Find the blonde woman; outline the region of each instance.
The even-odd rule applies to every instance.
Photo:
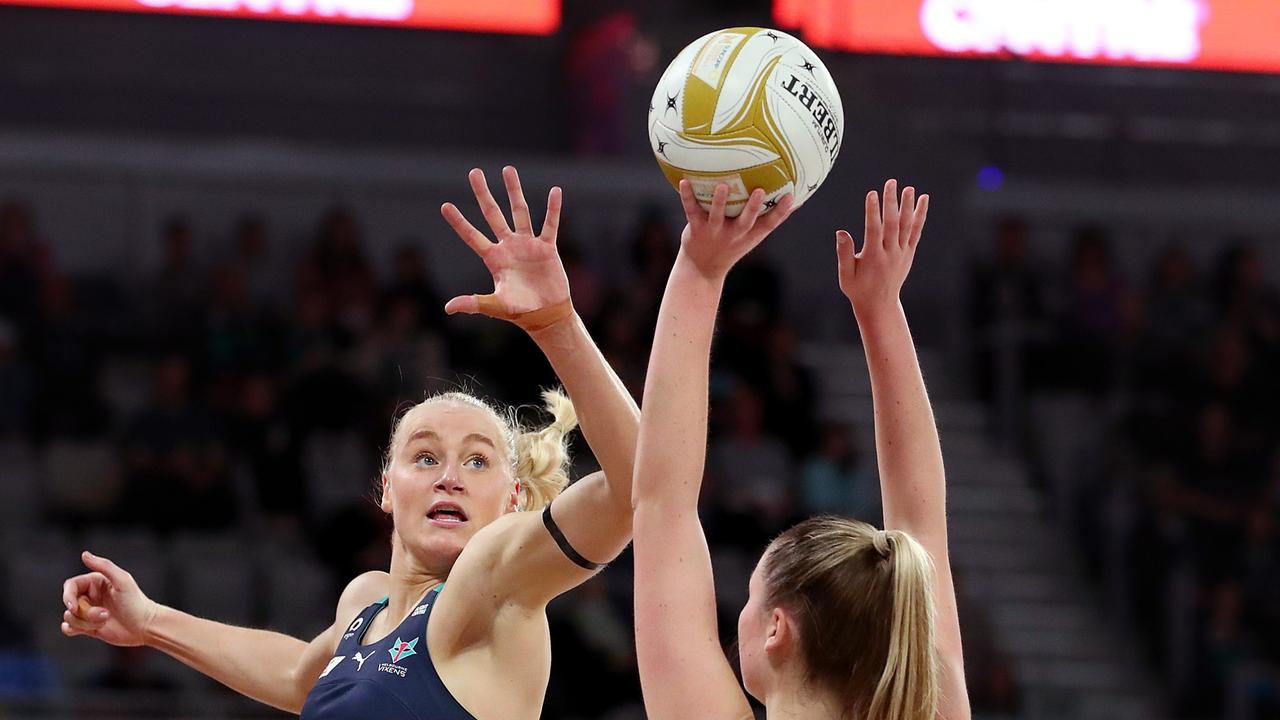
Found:
[[[802,720],[920,720],[969,718],[959,628],[947,552],[944,473],[938,437],[899,294],[925,223],[929,198],[905,189],[900,209],[895,181],[885,185],[883,214],[875,191],[866,196],[864,248],[858,253],[847,231],[836,234],[840,286],[850,300],[862,334],[871,374],[886,531],[848,518],[821,517],[803,521],[774,540],[754,570],[738,627],[739,660],[746,691],[766,706],[768,717]],[[718,639],[711,562],[696,510],[705,456],[709,352],[717,306],[727,271],[785,218],[790,201],[759,217],[763,196],[757,190],[737,220],[723,217],[727,188],[718,189],[709,215],[698,207],[686,182],[680,186],[689,223],[662,302],[645,389],[633,492],[638,662],[649,720],[742,720],[753,715]]]
[[[470,395],[455,392],[431,398],[410,409],[395,426],[382,470],[381,507],[394,521],[390,571],[366,573],[352,580],[340,597],[332,625],[309,643],[272,632],[228,626],[186,614],[148,599],[131,576],[107,559],[83,554],[90,572],[65,582],[63,633],[86,635],[117,645],[146,645],[163,651],[248,697],[312,720],[406,717],[422,720],[538,719],[549,677],[550,649],[545,608],[549,600],[586,580],[630,541],[630,483],[638,421],[638,408],[604,360],[571,307],[568,282],[555,245],[561,202],[560,188],[552,188],[542,232],[535,234],[515,169],[504,168],[514,227],[509,227],[480,170],[471,171],[470,183],[497,244],[473,227],[451,203],[441,207],[445,219],[484,262],[494,277],[495,294],[455,298],[445,307],[448,312],[481,313],[509,320],[524,328],[543,351],[576,403],[584,433],[604,469],[568,487],[565,435],[576,425],[574,405],[556,392],[544,396],[553,422],[537,430],[520,427],[511,411],[497,409]]]

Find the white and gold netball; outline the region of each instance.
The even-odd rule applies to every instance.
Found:
[[[651,101],[648,121],[650,145],[668,181],[676,188],[683,177],[688,179],[700,204],[708,209],[715,189],[721,183],[730,187],[726,215],[737,216],[754,188],[766,191],[766,212],[786,193],[793,193],[796,207],[809,198],[825,180],[839,151],[843,132],[843,109],[836,85],[822,62],[804,43],[785,33],[767,28],[741,27],[722,30],[703,36],[681,51],[663,74]]]

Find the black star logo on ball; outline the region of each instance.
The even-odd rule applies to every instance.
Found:
[[[815,69],[815,65],[807,61],[805,61],[802,66],[805,70],[811,72]]]
[[[665,156],[665,147],[667,143],[663,141],[658,141],[658,147],[656,152]]]
[[[779,36],[774,33],[771,31],[766,33],[766,36],[770,38],[771,40],[775,41],[779,40]]]
[[[667,99],[667,109],[672,110],[676,110],[676,103],[677,99],[676,97],[668,96]]]
[[[814,183],[814,184],[807,186],[807,191],[811,193],[818,187],[818,183]]]
[[[770,199],[764,202],[764,208],[768,209],[772,209],[778,205],[778,201],[775,199]]]

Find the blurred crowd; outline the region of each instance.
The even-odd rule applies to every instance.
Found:
[[[157,229],[159,265],[127,276],[72,276],[62,271],[30,207],[14,200],[0,206],[0,466],[6,485],[30,478],[35,494],[7,492],[2,515],[23,520],[0,608],[0,665],[54,672],[88,641],[55,635],[57,578],[74,571],[77,550],[94,538],[132,538],[134,571],[158,600],[180,607],[242,608],[230,619],[306,634],[320,631],[341,585],[362,570],[388,568],[390,524],[373,500],[378,465],[395,415],[432,392],[461,387],[508,404],[527,404],[556,379],[532,342],[506,323],[485,318],[447,317],[432,278],[430,242],[409,239],[394,250],[388,268],[374,267],[356,215],[338,206],[325,213],[297,256],[287,256],[276,230],[258,215],[244,215],[223,235],[174,216]],[[783,283],[765,259],[752,257],[736,269],[727,287],[713,364],[713,396],[705,516],[717,569],[726,644],[732,642],[751,567],[770,537],[799,517],[825,511],[879,521],[877,480],[849,426],[819,419],[817,382],[799,358],[796,332],[786,318]],[[631,621],[629,554],[607,572],[551,606],[555,664],[545,714],[558,718],[631,717],[640,710]],[[654,208],[634,228],[626,267],[599,267],[584,256],[567,222],[559,242],[578,312],[625,383],[639,399],[658,305],[677,246],[675,230]],[[101,668],[56,682],[12,676],[0,686],[0,699],[89,687],[168,692],[176,676],[147,672],[146,651],[116,651]],[[263,561],[270,543],[302,548],[323,569],[325,581],[307,600],[302,586],[288,579],[283,602],[217,603],[201,594],[274,592],[230,566]],[[192,548],[218,548],[203,537],[244,540],[218,560]],[[580,437],[575,443],[579,475],[595,468]],[[266,565],[266,581],[298,565],[292,554],[284,566]],[[171,563],[143,573],[149,554],[166,554]],[[289,615],[317,607],[316,627]],[[34,557],[42,547],[55,547],[67,557]],[[50,583],[34,598],[24,582]]]
[[[1280,412],[1280,294],[1267,281],[1263,246],[1249,237],[1226,238],[1209,253],[1193,254],[1187,247],[1172,243],[1149,260],[1145,277],[1126,274],[1105,227],[1080,227],[1073,232],[1067,256],[1054,263],[1037,257],[1029,241],[1032,229],[1020,219],[1008,218],[998,225],[992,257],[974,267],[971,285],[975,387],[1004,414],[1007,439],[1033,462],[1055,512],[1074,533],[1084,565],[1105,589],[1109,601],[1135,631],[1176,715],[1188,717],[1277,717],[1280,706]]]

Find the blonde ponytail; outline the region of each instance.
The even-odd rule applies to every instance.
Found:
[[[802,659],[809,680],[840,700],[844,719],[851,720],[935,720],[939,693],[932,590],[932,564],[926,550],[908,534],[897,530],[884,531],[857,520],[826,516],[808,519],[785,531],[771,544],[763,562],[768,607],[786,607],[798,624]]]
[[[938,701],[937,657],[935,641],[934,604],[931,591],[932,577],[932,563],[926,550],[911,536],[901,531],[879,531],[891,562],[892,586],[892,615],[888,652],[883,672],[871,700],[869,718],[888,720],[931,720],[936,716]]]
[[[515,437],[515,476],[520,483],[520,510],[540,510],[551,502],[570,483],[568,475],[570,460],[566,436],[577,426],[577,415],[571,400],[560,391],[548,390],[542,393],[545,409],[553,417],[550,424],[538,430],[523,430]]]

